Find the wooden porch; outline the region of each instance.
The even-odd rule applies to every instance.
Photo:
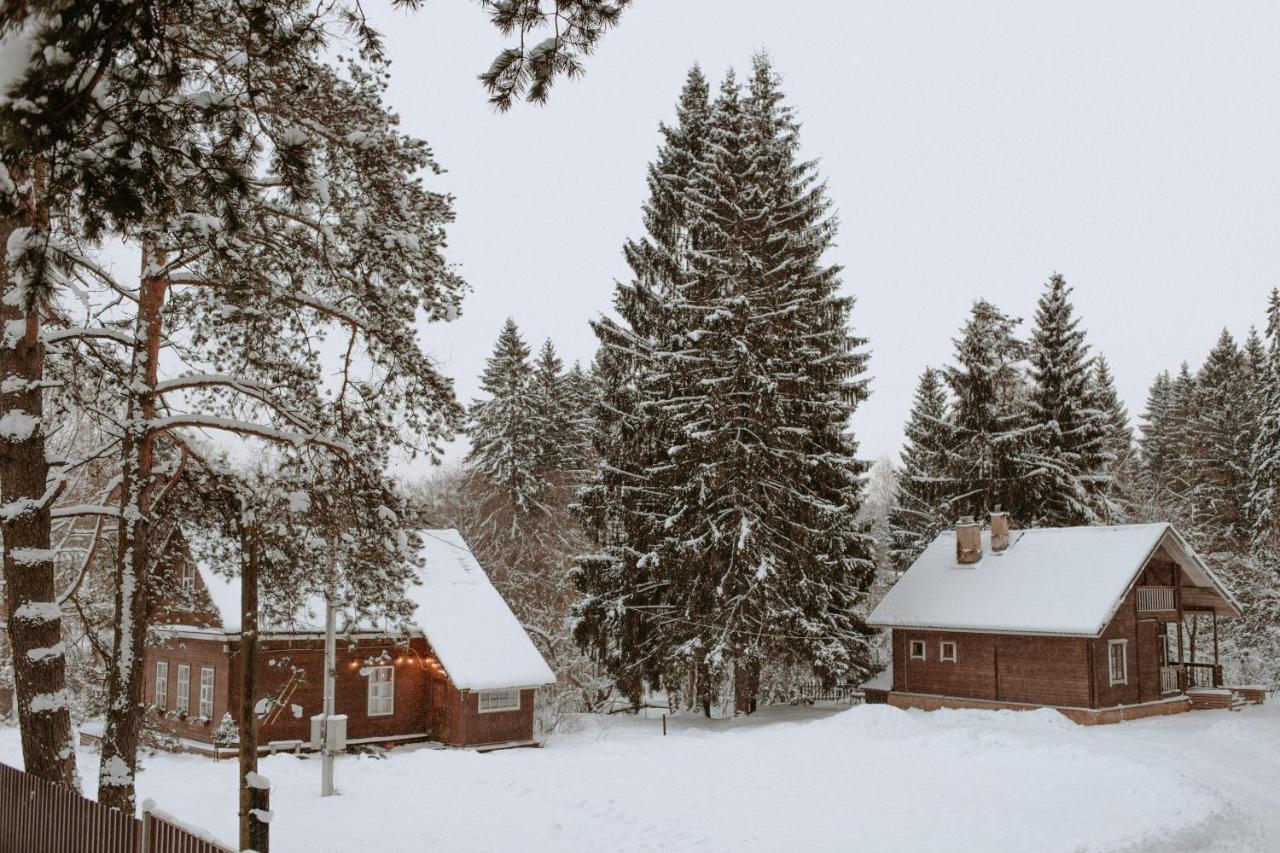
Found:
[[[1163,634],[1162,662],[1160,668],[1160,687],[1162,695],[1189,694],[1193,709],[1226,708],[1237,710],[1247,704],[1261,704],[1266,692],[1254,686],[1225,686],[1220,659],[1219,614],[1234,615],[1216,591],[1209,588],[1184,586],[1179,571],[1176,584],[1165,586],[1138,586],[1137,591],[1138,617],[1160,621]],[[1171,622],[1176,631],[1168,630]]]

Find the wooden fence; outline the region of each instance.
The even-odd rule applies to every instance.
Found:
[[[862,703],[863,695],[856,685],[849,683],[825,684],[816,681],[799,683],[791,687],[788,698],[789,705],[812,704],[817,701],[831,701],[853,705]]]
[[[232,849],[190,831],[167,816],[146,809],[141,819],[104,806],[62,786],[55,785],[0,763],[0,851],[20,853],[235,853]]]

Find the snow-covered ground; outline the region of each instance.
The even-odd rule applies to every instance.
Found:
[[[1077,727],[1054,712],[905,712],[887,707],[768,709],[750,719],[710,722],[694,717],[673,718],[663,739],[660,720],[621,716],[582,718],[578,731],[553,737],[547,747],[485,754],[454,750],[402,749],[380,757],[342,757],[336,769],[341,795],[323,801],[318,795],[320,762],[283,755],[264,759],[262,771],[274,781],[272,847],[274,853],[415,853],[419,851],[608,851],[945,851],[1280,851],[1280,702],[1239,712],[1200,712],[1094,728]],[[142,796],[154,798],[163,809],[233,841],[236,803],[234,762],[164,754],[147,757],[139,785]],[[0,730],[0,760],[18,764],[17,732]],[[80,774],[92,786],[97,756],[81,752]]]

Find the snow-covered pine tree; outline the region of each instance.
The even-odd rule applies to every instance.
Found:
[[[641,673],[685,694],[708,712],[731,676],[741,711],[752,709],[762,664],[783,659],[812,666],[822,678],[860,674],[868,665],[855,604],[872,577],[871,542],[858,528],[859,476],[865,469],[846,430],[849,416],[867,391],[861,375],[867,358],[847,326],[852,301],[838,295],[838,270],[820,260],[835,232],[813,164],[798,159],[798,127],[766,56],[756,56],[747,98],[730,73],[714,103],[701,160],[695,161],[681,205],[685,219],[672,228],[651,229],[648,244],[668,264],[639,264],[637,279],[668,273],[654,289],[662,313],[651,336],[631,352],[638,362],[639,425],[671,440],[665,454],[637,473],[645,504],[624,506],[618,514],[636,516],[599,558],[580,560],[585,638],[623,678]],[[629,627],[617,612],[656,623],[637,637],[607,629]],[[600,596],[599,579],[618,585]]]
[[[543,520],[548,510],[548,484],[544,478],[546,460],[554,448],[544,430],[546,412],[533,387],[534,371],[529,361],[530,351],[513,319],[505,321],[481,379],[481,388],[489,397],[472,403],[467,424],[471,447],[466,458],[470,482],[469,491],[476,506],[477,519],[471,530],[473,547],[490,558],[501,560],[498,582],[506,582],[503,573],[521,573],[543,553]]]
[[[33,299],[28,284],[29,272],[14,258],[47,215],[29,176],[25,187],[16,186],[5,171],[0,191],[16,208],[0,224],[0,239],[8,249],[0,260],[0,319],[3,336],[0,347],[0,533],[3,544],[3,576],[8,631],[24,766],[29,773],[47,781],[73,788],[78,785],[65,674],[65,651],[51,538],[52,505],[67,483],[60,477],[52,477],[45,443],[52,425],[45,422],[45,347],[42,322],[43,300]]]
[[[594,412],[598,396],[598,388],[592,376],[576,362],[562,378],[560,390],[566,428],[562,450],[561,468],[571,485],[575,496],[578,489],[591,478],[596,461],[592,442],[595,429]]]
[[[1212,550],[1232,548],[1248,536],[1246,520],[1249,488],[1248,472],[1254,422],[1252,416],[1253,382],[1244,354],[1225,328],[1196,378],[1188,436],[1189,460],[1192,467],[1191,523]]]
[[[957,485],[950,507],[955,515],[982,518],[999,506],[1018,522],[1039,517],[1026,456],[1034,428],[1028,417],[1028,386],[1022,363],[1025,358],[1025,345],[1013,335],[1019,322],[985,300],[977,300],[956,341],[955,364],[944,369],[944,376],[952,394],[949,476]]]
[[[664,496],[649,484],[650,471],[662,469],[674,440],[665,412],[650,402],[670,396],[673,381],[652,367],[655,354],[672,346],[675,288],[685,281],[688,259],[703,243],[689,208],[690,186],[704,165],[711,108],[707,82],[697,65],[688,73],[677,104],[675,123],[659,126],[663,144],[647,172],[648,197],[642,210],[646,237],[626,242],[623,252],[635,278],[617,284],[613,302],[620,321],[602,317],[591,325],[601,343],[591,369],[598,391],[593,420],[593,445],[601,464],[580,494],[575,508],[598,551],[578,556],[572,579],[583,597],[575,607],[575,640],[606,668],[622,693],[638,703],[647,685],[661,685],[668,672],[670,629],[679,623],[659,621],[670,600],[664,565],[647,556],[664,534]]]
[[[1267,356],[1258,375],[1257,383],[1259,400],[1256,434],[1251,449],[1249,472],[1249,514],[1253,542],[1276,548],[1280,546],[1277,536],[1280,532],[1280,290],[1273,289],[1269,298],[1266,332],[1268,341]]]
[[[302,444],[332,454],[385,462],[390,447],[435,455],[461,419],[450,383],[420,350],[414,329],[420,312],[435,321],[454,315],[463,285],[442,259],[443,227],[451,217],[448,198],[428,191],[417,176],[436,167],[424,143],[403,136],[383,100],[387,81],[382,68],[350,60],[341,74],[319,62],[258,77],[258,69],[231,62],[212,70],[215,90],[242,89],[247,74],[261,103],[250,138],[240,141],[260,194],[237,213],[247,221],[235,238],[220,228],[220,200],[204,200],[197,183],[175,182],[168,202],[184,213],[160,217],[132,233],[148,259],[138,288],[120,282],[73,247],[54,247],[78,273],[94,282],[92,297],[111,307],[103,313],[90,303],[65,332],[46,339],[98,362],[102,381],[114,396],[112,417],[126,426],[114,453],[121,466],[120,487],[109,502],[121,508],[117,548],[117,614],[100,798],[132,809],[132,781],[141,704],[141,668],[149,584],[160,550],[151,546],[153,523],[167,523],[163,506],[188,462],[201,455],[184,434],[186,428],[214,429],[283,445]],[[306,152],[306,193],[277,187],[270,177],[282,164],[253,153],[278,141]],[[336,330],[344,345],[334,364],[308,341]],[[161,382],[158,359],[162,337],[185,374]],[[322,395],[324,376],[338,377]],[[191,330],[176,339],[169,330]]]
[[[1109,365],[1105,357],[1099,354],[1094,359],[1094,368],[1090,376],[1088,389],[1092,408],[1101,413],[1104,427],[1103,447],[1105,452],[1104,471],[1108,478],[1108,485],[1103,497],[1102,507],[1107,521],[1116,522],[1126,518],[1135,495],[1138,471],[1134,451],[1134,438],[1127,408],[1119,397]]]
[[[1035,472],[1031,483],[1035,515],[1021,520],[1035,526],[1053,527],[1092,524],[1106,516],[1102,494],[1108,481],[1107,415],[1096,407],[1088,389],[1092,365],[1084,333],[1070,301],[1071,289],[1060,274],[1052,274],[1039,300],[1028,352],[1032,384],[1027,415],[1034,427],[1026,453],[1026,464]]]
[[[1120,399],[1109,364],[1105,356],[1099,354],[1093,360],[1093,370],[1090,378],[1089,391],[1092,401],[1092,407],[1102,414],[1105,427],[1105,439],[1104,443],[1113,465],[1122,465],[1132,452],[1134,438],[1127,407]]]
[[[948,399],[941,372],[927,367],[919,379],[905,432],[906,441],[901,454],[901,469],[898,475],[896,497],[889,515],[891,539],[890,552],[895,569],[904,570],[940,531],[949,527],[953,520],[948,504],[960,485],[949,479],[948,446],[952,433],[948,420]]]

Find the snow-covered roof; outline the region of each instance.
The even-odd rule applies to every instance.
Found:
[[[955,531],[944,531],[929,545],[874,609],[867,622],[874,627],[910,627],[968,631],[1097,636],[1104,630],[1148,559],[1160,548],[1180,566],[1193,586],[1213,589],[1232,613],[1239,614],[1239,605],[1182,538],[1167,522],[1129,525],[1020,530],[1012,532],[1009,546],[1001,553],[991,552],[989,531],[982,532],[982,557],[977,563],[965,565],[956,562]]]
[[[427,639],[454,685],[460,689],[480,690],[519,687],[533,687],[554,683],[555,676],[512,611],[493,585],[457,529],[421,530],[423,566],[417,582],[406,591],[416,610],[411,621]],[[201,566],[201,576],[225,632],[235,633],[241,630],[239,577],[226,577]],[[288,622],[260,626],[263,632],[315,632],[324,630],[324,600],[318,596],[303,602]],[[370,632],[379,630],[379,625],[346,626],[347,630]]]
[[[421,585],[409,588],[408,593],[416,608],[415,619],[455,686],[461,689],[478,690],[517,687],[531,687],[554,683],[555,676],[506,602],[494,587],[459,532],[453,529],[422,530],[424,567],[420,573]]]
[[[240,576],[228,577],[201,565],[200,572],[203,583],[224,630],[229,633],[237,633],[242,629],[241,594]],[[325,602],[321,596],[311,596],[297,607],[289,620],[280,622],[266,621],[260,625],[260,632],[296,632],[325,631]],[[371,630],[371,626],[364,626],[363,630]]]

